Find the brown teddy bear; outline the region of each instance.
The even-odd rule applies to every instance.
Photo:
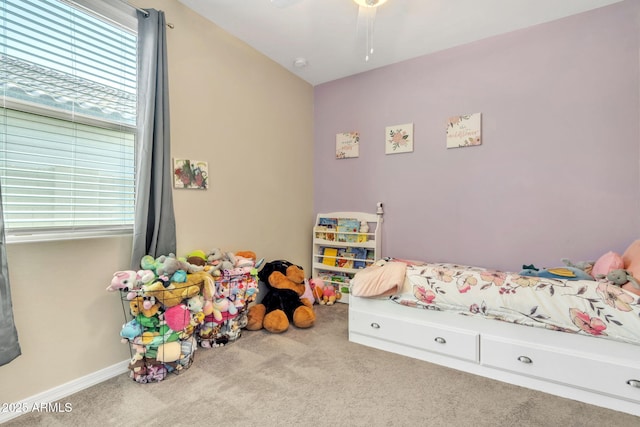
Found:
[[[278,333],[285,332],[291,324],[299,328],[308,328],[314,325],[316,317],[313,308],[313,302],[301,297],[305,291],[304,280],[305,276],[302,267],[294,265],[287,261],[275,261],[265,264],[258,277],[267,286],[268,290],[261,303],[250,307],[248,313],[248,321],[246,329],[251,330],[259,330],[263,328],[272,333]]]

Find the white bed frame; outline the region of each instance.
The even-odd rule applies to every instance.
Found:
[[[451,313],[406,307],[387,300],[351,297],[349,308],[349,337],[350,341],[513,384],[619,411],[640,416],[640,345],[627,344],[606,339],[554,331]]]

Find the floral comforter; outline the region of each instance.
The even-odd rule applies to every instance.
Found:
[[[554,330],[607,338],[640,345],[640,297],[606,281],[594,281],[580,280],[574,281],[521,276],[517,274],[490,270],[482,268],[441,263],[429,264],[414,263],[407,265],[403,292],[392,297],[393,301],[404,305],[439,310],[453,310],[465,314]]]

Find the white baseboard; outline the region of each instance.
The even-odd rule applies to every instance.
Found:
[[[52,403],[65,397],[102,382],[128,371],[128,367],[130,360],[125,360],[87,375],[35,395],[13,404],[13,408],[23,408],[27,409],[32,408],[36,405]],[[25,413],[24,411],[12,411],[0,413],[0,424],[4,423]]]

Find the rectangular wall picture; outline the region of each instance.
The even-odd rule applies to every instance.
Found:
[[[204,161],[184,159],[174,159],[174,187],[177,189],[199,189],[203,190],[207,189],[208,183],[208,163]]]
[[[385,132],[385,154],[392,154],[412,152],[413,150],[413,123],[407,123],[409,124],[404,124],[386,127]]]
[[[455,148],[481,145],[482,141],[481,136],[481,113],[449,117],[447,124],[446,142],[447,148]]]
[[[336,134],[336,159],[355,158],[359,156],[359,132],[344,132]]]

